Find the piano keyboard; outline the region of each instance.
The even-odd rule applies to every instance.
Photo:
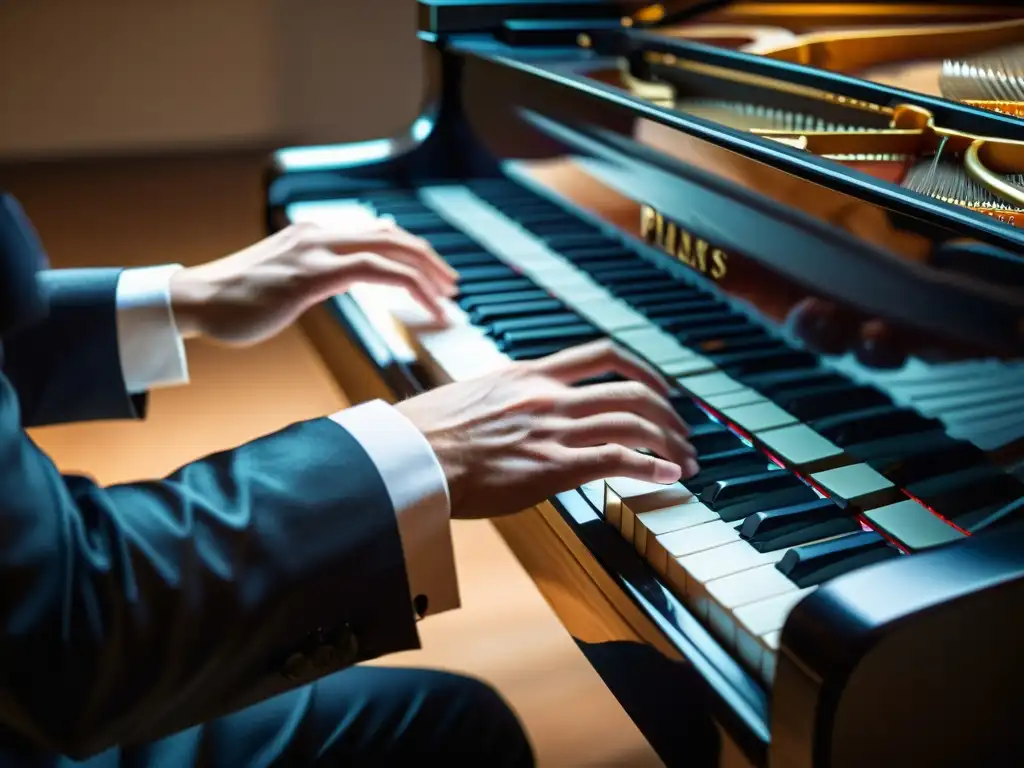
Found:
[[[437,384],[489,373],[513,361],[533,359],[607,336],[648,360],[681,387],[672,404],[691,425],[701,469],[695,477],[669,487],[614,477],[579,489],[696,616],[770,687],[781,630],[795,605],[826,581],[856,568],[953,542],[1019,515],[1024,484],[992,463],[981,448],[1024,435],[1019,399],[1024,368],[967,363],[945,377],[964,385],[951,387],[916,367],[866,380],[797,347],[714,293],[665,269],[620,239],[505,179],[405,189],[375,189],[348,200],[292,204],[289,219],[330,225],[369,215],[386,215],[427,241],[460,275],[460,293],[447,307],[450,325],[440,329],[403,291],[375,286],[355,286],[351,294],[373,323],[427,366]]]

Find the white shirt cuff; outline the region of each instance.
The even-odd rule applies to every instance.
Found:
[[[183,340],[174,320],[170,292],[171,275],[183,268],[180,264],[123,270],[119,277],[116,292],[116,325],[120,358],[125,385],[130,394],[141,394],[151,389],[188,383],[189,377],[187,359]]]
[[[426,438],[403,414],[382,400],[374,400],[335,413],[330,418],[350,433],[361,445],[375,465],[389,494],[396,515],[413,606],[418,616],[433,615],[460,607],[460,600],[450,525],[450,501],[444,472]]]

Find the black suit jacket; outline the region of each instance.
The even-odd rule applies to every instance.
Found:
[[[98,419],[141,417],[146,399],[129,397],[121,376],[115,326],[117,270],[49,271],[40,275],[49,306],[48,316],[2,338],[4,359],[0,376],[0,739],[81,758],[113,745],[145,742],[199,723],[357,662],[418,645],[397,526],[387,491],[366,453],[346,431],[326,418],[299,423],[240,447],[195,461],[163,479],[103,488],[84,477],[64,476],[24,432],[28,426]]]

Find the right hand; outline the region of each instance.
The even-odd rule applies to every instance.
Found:
[[[447,385],[397,404],[397,408],[424,434],[434,450],[448,482],[453,518],[494,517],[521,511],[552,496],[594,480],[618,475],[668,485],[698,472],[694,449],[686,439],[689,429],[665,398],[670,390],[668,383],[643,361],[609,342],[596,342],[529,362],[520,362],[481,378]],[[570,384],[614,372],[632,381],[596,384],[575,388]],[[639,453],[637,448],[646,448],[658,456]]]

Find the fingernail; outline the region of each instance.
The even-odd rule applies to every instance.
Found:
[[[679,481],[681,476],[680,473],[681,471],[679,466],[673,463],[667,462],[657,462],[656,467],[654,482],[662,484],[671,484]]]
[[[698,474],[700,468],[696,460],[691,458],[684,461],[681,468],[682,470],[682,476],[685,480]]]

